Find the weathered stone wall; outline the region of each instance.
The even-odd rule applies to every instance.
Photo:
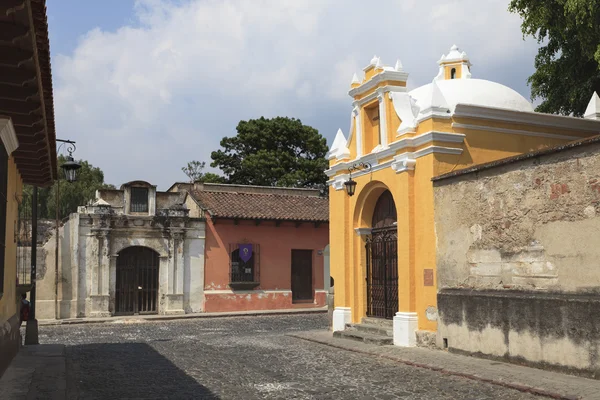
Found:
[[[600,300],[600,143],[558,151],[434,182],[437,243],[437,271],[439,320],[438,345],[442,346],[445,338],[450,349],[493,356],[551,367],[567,368],[594,375],[599,368],[600,322],[594,312]]]

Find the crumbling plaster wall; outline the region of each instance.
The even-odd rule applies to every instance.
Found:
[[[600,369],[597,344],[600,339],[600,323],[594,311],[600,300],[600,167],[600,144],[593,144],[528,159],[481,171],[434,182],[437,253],[438,301],[440,316],[437,345],[443,346],[445,338],[450,349],[520,361],[548,367],[564,368],[595,376]]]

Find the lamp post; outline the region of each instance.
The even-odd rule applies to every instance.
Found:
[[[353,171],[361,169],[370,170],[371,168],[371,163],[361,162],[359,163],[354,165],[348,169],[349,175],[349,180],[345,182],[344,183],[347,193],[349,196],[353,196],[355,193],[357,182],[353,180],[351,175]]]
[[[60,179],[57,179],[56,194],[56,198],[55,243],[55,315],[55,319],[59,319],[60,315],[58,305],[58,276],[59,254],[59,222],[60,218],[59,203]],[[65,176],[65,180],[70,183],[76,182],[77,176],[77,170],[81,168],[81,165],[75,162],[72,156],[72,152],[76,150],[75,141],[56,139],[56,141],[62,143],[57,151],[58,152],[65,143],[68,144],[67,149],[69,154],[66,158],[66,161],[61,166]]]

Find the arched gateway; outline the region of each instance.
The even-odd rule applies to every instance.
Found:
[[[392,319],[398,310],[398,275],[397,252],[397,214],[393,198],[389,190],[385,190],[378,199],[373,214],[371,236],[367,238],[366,244],[367,290],[367,316],[381,318]]]
[[[150,248],[139,246],[133,246],[122,250],[117,258],[116,275],[115,314],[125,315],[130,314],[157,313],[158,286],[159,280],[159,254]]]

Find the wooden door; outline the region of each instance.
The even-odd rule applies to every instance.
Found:
[[[313,302],[312,255],[312,250],[292,250],[291,286],[292,292],[292,302]]]

